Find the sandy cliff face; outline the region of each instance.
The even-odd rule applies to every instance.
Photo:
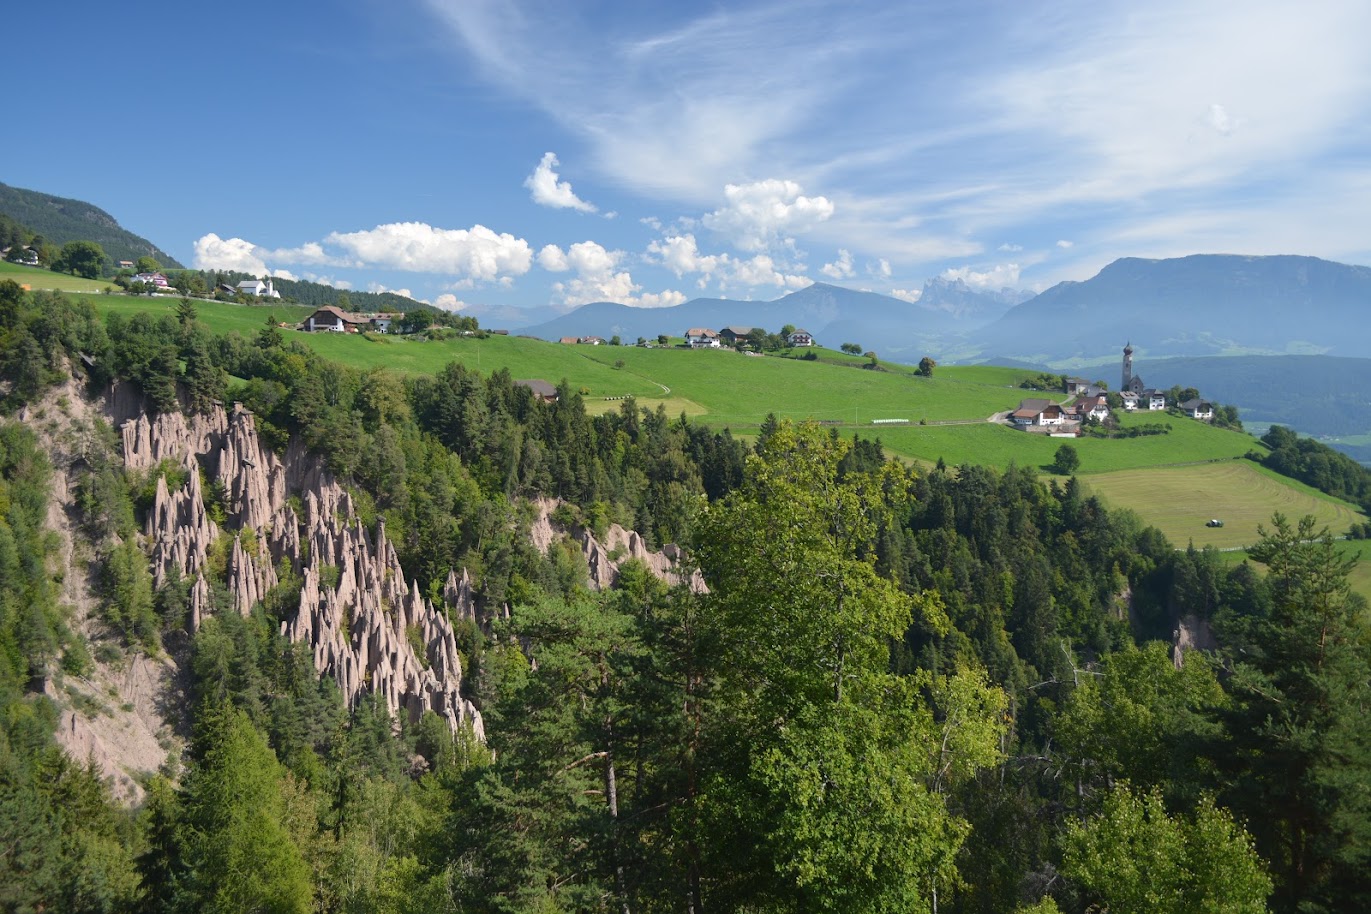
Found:
[[[62,707],[55,736],[74,759],[94,766],[120,800],[134,805],[143,799],[142,779],[158,770],[180,747],[174,709],[183,706],[177,667],[170,658],[131,654],[112,661],[102,660],[98,653],[83,676],[55,676],[44,684],[44,690]],[[75,500],[77,482],[85,471],[96,422],[103,420],[102,404],[86,400],[78,384],[70,381],[49,391],[42,400],[22,410],[16,418],[34,431],[48,454],[53,469],[46,527],[59,535],[60,597],[72,628],[94,643],[109,634],[98,617],[94,561],[79,530]]]
[[[449,618],[422,595],[416,582],[408,582],[382,526],[374,540],[357,518],[351,497],[314,456],[293,445],[282,459],[262,445],[251,414],[239,406],[200,417],[134,415],[121,425],[126,465],[139,470],[169,459],[189,468],[200,467],[225,496],[226,531],[211,522],[197,472],[176,492],[159,483],[145,530],[155,580],[160,584],[173,568],[192,581],[191,626],[196,629],[212,611],[205,560],[218,536],[233,535],[225,572],[232,609],[245,615],[280,582],[277,569],[288,567],[303,580],[297,613],[281,621],[281,632],[292,641],[310,645],[318,673],[334,677],[350,707],[371,694],[379,695],[393,714],[415,721],[426,711],[434,711],[455,729],[469,725],[479,738],[483,733],[480,712],[460,694],[462,669]],[[472,615],[470,588],[454,590],[454,616]],[[298,497],[302,514],[287,500]]]
[[[436,607],[406,575],[382,524],[373,534],[360,523],[350,496],[319,459],[294,442],[281,457],[264,447],[251,413],[238,406],[188,418],[180,413],[149,416],[136,388],[114,384],[101,401],[85,401],[75,384],[67,384],[18,418],[37,427],[56,467],[48,524],[64,538],[64,599],[73,609],[73,624],[94,642],[113,637],[99,619],[94,570],[78,529],[73,493],[82,469],[83,439],[102,418],[117,428],[126,469],[145,472],[166,460],[187,470],[185,483],[173,489],[160,479],[141,534],[156,587],[161,587],[173,570],[191,584],[188,625],[194,632],[217,610],[247,614],[289,575],[300,582],[298,610],[280,621],[282,636],[310,647],[319,674],[333,677],[350,708],[370,695],[380,696],[394,717],[416,720],[427,710],[483,739],[482,714],[461,695],[462,664],[451,620],[468,620],[488,628],[491,614],[509,615],[509,607],[487,607],[482,615],[468,574],[450,573]],[[108,664],[97,659],[89,676],[57,678],[47,687],[66,708],[59,723],[57,738],[76,759],[93,762],[127,803],[142,799],[140,781],[181,750],[177,732],[186,706],[185,681],[172,657],[131,653]],[[705,589],[698,572],[683,574],[678,549],[648,550],[639,534],[613,524],[601,544],[587,529],[562,530],[550,517],[558,502],[541,499],[529,536],[543,552],[564,535],[577,544],[586,560],[591,588],[612,588],[624,561],[638,558],[664,580]],[[209,563],[222,537],[229,537],[223,569],[228,601],[216,607]],[[222,507],[223,526],[212,520],[209,488]]]

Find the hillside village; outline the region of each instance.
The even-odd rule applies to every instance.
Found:
[[[1062,390],[1070,402],[1058,402],[1049,398],[1026,398],[1006,414],[1005,421],[1014,428],[1030,433],[1045,434],[1055,437],[1079,437],[1091,423],[1109,426],[1116,410],[1127,412],[1160,412],[1175,408],[1191,419],[1213,423],[1216,415],[1215,404],[1203,398],[1192,388],[1185,389],[1180,396],[1173,396],[1169,392],[1147,386],[1140,375],[1134,373],[1132,342],[1123,348],[1121,386],[1117,393],[1109,391],[1106,385],[1079,377],[1063,377]]]
[[[802,328],[785,325],[778,334],[771,333],[760,327],[729,325],[716,330],[704,327],[690,327],[682,335],[681,347],[691,349],[717,349],[726,347],[755,352],[765,349],[794,348],[805,348],[817,346],[814,335]],[[585,336],[564,336],[557,339],[560,344],[573,345],[602,345],[607,342],[602,336],[589,335]],[[652,348],[668,345],[669,337],[663,333],[654,341],[641,336],[634,345],[644,348]],[[612,345],[618,345],[618,336],[608,342]]]

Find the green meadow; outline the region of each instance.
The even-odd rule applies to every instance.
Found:
[[[242,305],[231,303],[194,300],[198,316],[216,335],[234,331],[250,336],[264,327],[269,316],[275,316],[278,322],[299,322],[311,313],[314,309],[292,305]],[[180,299],[177,295],[136,296],[125,294],[115,294],[89,299],[100,312],[107,314],[118,313],[128,316],[142,312],[157,314],[174,314]]]
[[[105,280],[91,280],[66,274],[56,273],[42,268],[32,267],[0,261],[0,280],[12,280],[28,287],[33,290],[52,290],[81,293],[97,293],[116,288],[113,283]]]
[[[1352,506],[1245,460],[1230,461],[1180,467],[1155,467],[1079,477],[1085,489],[1099,496],[1108,506],[1129,508],[1160,529],[1174,545],[1185,546],[1192,541],[1197,548],[1208,545],[1223,549],[1248,546],[1259,539],[1258,525],[1269,525],[1272,514],[1279,511],[1292,519],[1312,514],[1320,526],[1327,526],[1336,535],[1343,535],[1351,524],[1363,520],[1360,512]],[[1210,518],[1222,519],[1225,525],[1219,529],[1205,526]]]
[[[564,345],[515,336],[457,337],[438,341],[374,335],[287,333],[287,338],[307,345],[325,357],[360,368],[382,368],[412,374],[434,373],[453,360],[486,374],[504,367],[517,379],[567,380],[594,413],[621,409],[622,398],[632,396],[639,405],[731,429],[744,438],[753,436],[768,414],[798,420],[813,419],[835,424],[843,434],[879,439],[889,455],[921,464],[1027,465],[1046,470],[1064,442],[1077,448],[1081,483],[1112,506],[1131,508],[1180,547],[1191,541],[1223,548],[1243,547],[1258,538],[1256,528],[1278,510],[1292,516],[1312,514],[1339,534],[1361,516],[1354,508],[1240,458],[1249,452],[1266,450],[1253,436],[1162,413],[1122,415],[1122,425],[1169,424],[1167,434],[1115,439],[1060,439],[1022,432],[984,420],[1030,396],[1060,396],[1017,388],[1030,371],[990,366],[939,367],[932,378],[917,377],[912,366],[888,364],[880,372],[864,368],[868,360],[822,349],[816,359],[743,355],[730,350]],[[247,306],[197,300],[198,315],[213,331],[255,334],[272,314],[280,322],[297,323],[310,313],[310,308],[280,304]],[[178,298],[103,295],[90,298],[105,313],[174,312]],[[1204,527],[1211,516],[1224,519],[1224,528]],[[873,425],[879,419],[906,420],[908,424]],[[1371,594],[1370,567],[1361,573]]]
[[[1341,542],[1340,547],[1344,554],[1357,558],[1357,562],[1349,576],[1349,581],[1354,591],[1367,598],[1371,603],[1371,540]]]
[[[921,462],[1048,465],[1064,440],[1024,433],[984,421],[994,413],[1014,408],[1023,397],[1044,395],[1016,387],[1029,371],[991,366],[939,367],[931,378],[918,377],[910,366],[888,364],[886,371],[865,369],[866,359],[822,349],[820,359],[744,355],[730,350],[564,345],[515,336],[459,337],[436,341],[395,336],[297,333],[287,335],[329,358],[360,368],[383,368],[408,373],[434,373],[453,360],[484,373],[504,367],[516,378],[541,378],[557,384],[564,379],[585,395],[588,408],[595,412],[619,408],[620,398],[630,395],[647,408],[664,407],[672,416],[682,414],[745,434],[757,429],[768,416],[826,421],[880,440],[894,454]],[[1260,445],[1250,437],[1181,418],[1155,415],[1123,417],[1123,423],[1170,422],[1170,434],[1129,439],[1076,439],[1071,442],[1081,454],[1081,475],[1234,457]],[[283,304],[251,305],[196,301],[199,317],[215,332],[257,333],[270,315],[283,322],[299,322],[311,309]],[[90,299],[106,313],[174,312],[176,296],[142,297],[110,295]],[[906,421],[909,425],[872,425],[880,419]]]

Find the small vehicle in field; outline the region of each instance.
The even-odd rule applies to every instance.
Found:
[[[1220,528],[1224,526],[1223,520],[1215,518],[1207,521],[1205,526],[1213,528]]]

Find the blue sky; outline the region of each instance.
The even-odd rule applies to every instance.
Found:
[[[357,289],[397,289],[444,306],[497,315],[499,306],[571,306],[604,299],[652,308],[703,295],[767,300],[820,280],[912,299],[928,277],[957,277],[978,288],[1042,288],[1064,279],[1086,279],[1117,256],[1302,253],[1355,263],[1371,263],[1371,54],[1371,5],[1361,0],[1174,2],[744,2],[712,4],[546,0],[357,0],[207,4],[152,1],[123,7],[92,3],[30,4],[5,41],[13,81],[0,146],[0,182],[92,201],[187,264],[318,279]],[[17,85],[33,88],[32,103],[16,107]]]

